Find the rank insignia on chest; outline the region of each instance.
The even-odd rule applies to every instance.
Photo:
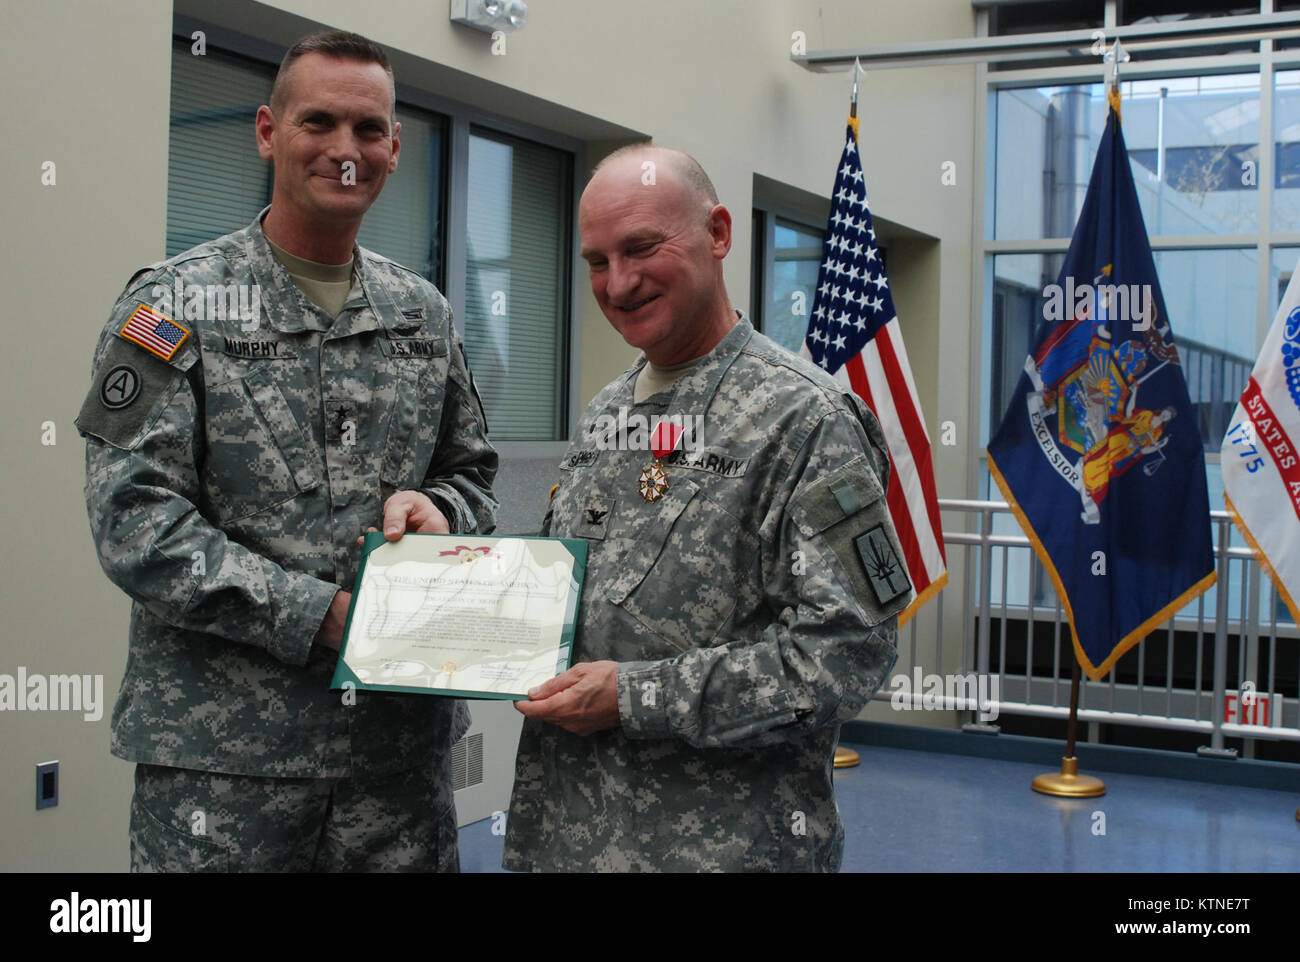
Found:
[[[663,497],[668,488],[668,477],[661,460],[672,453],[680,442],[684,432],[683,426],[663,420],[656,426],[651,434],[651,448],[655,460],[643,469],[638,479],[640,494],[645,501],[652,503]]]

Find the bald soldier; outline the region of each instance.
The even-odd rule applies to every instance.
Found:
[[[825,373],[755,332],[747,318],[730,305],[721,265],[731,246],[731,217],[696,161],[676,151],[641,147],[621,150],[601,163],[580,200],[580,231],[594,296],[611,325],[645,356],[596,395],[564,460],[542,534],[588,539],[590,550],[572,669],[530,692],[519,748],[504,857],[506,868],[541,871],[835,871],[841,862],[844,836],[833,794],[832,759],[841,723],[856,717],[896,661],[896,617],[911,595],[884,502],[888,463],[879,426],[864,405]],[[651,443],[636,417],[703,428],[680,434],[662,427]],[[883,565],[893,572],[893,589],[876,576]]]

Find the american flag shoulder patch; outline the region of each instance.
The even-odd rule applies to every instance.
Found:
[[[132,341],[165,361],[170,361],[190,334],[188,330],[161,314],[141,303],[127,320],[119,332],[122,337]]]

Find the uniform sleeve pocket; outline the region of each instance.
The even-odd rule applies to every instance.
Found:
[[[903,610],[913,597],[912,586],[897,536],[889,516],[882,486],[864,457],[859,457],[808,486],[791,502],[790,519],[805,537],[822,541],[837,560],[849,587],[874,625]]]
[[[114,337],[109,343],[103,359],[96,369],[90,390],[75,421],[77,429],[83,434],[94,436],[117,448],[132,449],[138,445],[174,393],[184,373],[182,368],[167,363],[120,338]]]

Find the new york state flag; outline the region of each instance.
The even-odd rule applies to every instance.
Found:
[[[1108,116],[1081,213],[1055,290],[1046,295],[1043,321],[1003,421],[988,447],[989,469],[1053,582],[1069,622],[1078,663],[1093,681],[1104,677],[1121,655],[1215,582],[1203,446],[1155,270],[1121,129],[1118,91],[1111,90]]]

